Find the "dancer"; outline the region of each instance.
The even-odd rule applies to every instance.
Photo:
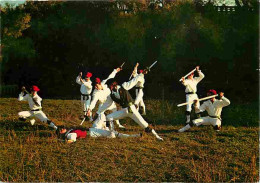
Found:
[[[230,105],[230,101],[225,97],[223,92],[220,92],[219,94],[220,100],[218,100],[214,97],[206,101],[200,106],[198,100],[195,100],[194,103],[195,111],[198,112],[202,112],[206,110],[208,112],[208,116],[193,120],[193,121],[188,124],[184,127],[179,130],[179,132],[183,132],[189,129],[193,126],[208,125],[212,125],[216,131],[219,131],[221,128],[221,120],[222,122],[221,116],[222,108],[226,106]],[[207,96],[215,95],[218,93],[214,90],[210,90],[207,92]]]
[[[94,89],[92,100],[90,104],[90,106],[88,110],[88,116],[91,116],[91,112],[94,108],[97,102],[99,101],[100,103],[98,109],[98,110],[96,113],[96,117],[94,118],[94,122],[93,126],[97,128],[105,129],[105,116],[104,112],[108,110],[110,110],[114,112],[117,111],[117,107],[115,103],[111,98],[110,96],[111,92],[106,83],[109,79],[114,78],[115,76],[121,69],[119,66],[118,68],[113,70],[113,72],[109,75],[107,79],[102,80],[102,83],[100,79],[101,78],[96,78],[95,91]],[[116,120],[116,124],[120,127],[118,128],[125,128],[124,126],[120,124],[119,120]]]
[[[42,108],[41,104],[42,98],[38,96],[37,92],[41,90],[36,86],[34,84],[31,88],[31,93],[28,92],[25,88],[26,87],[22,87],[22,90],[20,94],[19,93],[18,101],[28,101],[30,109],[30,111],[23,111],[18,113],[19,119],[23,121],[26,121],[26,119],[30,119],[31,126],[32,125],[34,125],[35,121],[34,117],[35,118],[36,118],[43,122],[48,124],[48,125],[56,130],[57,128],[57,126],[50,120],[47,117],[42,110]],[[26,94],[26,96],[24,92],[28,93]]]
[[[82,86],[80,87],[81,97],[81,102],[83,109],[84,116],[83,123],[85,120],[89,120],[86,114],[87,113],[87,109],[89,108],[91,100],[91,95],[90,95],[92,91],[92,83],[90,79],[92,77],[92,73],[88,72],[87,73],[85,76],[85,79],[82,79],[82,73],[81,71],[76,79],[76,83],[77,83]]]
[[[197,99],[198,99],[197,90],[197,85],[205,76],[201,71],[200,69],[199,71],[199,66],[197,66],[195,70],[198,72],[199,76],[200,77],[194,77],[194,71],[190,74],[188,75],[188,79],[185,79],[185,77],[182,77],[181,80],[182,84],[187,88],[185,88],[186,98],[186,102],[191,102],[191,103],[186,106],[186,123],[189,123],[191,118],[190,119],[192,107],[192,100],[193,101]],[[196,113],[198,119],[200,116],[200,114],[198,113]],[[198,106],[200,105],[198,102]]]

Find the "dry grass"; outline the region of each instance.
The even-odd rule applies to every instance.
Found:
[[[19,122],[16,115],[19,111],[28,109],[28,104],[19,102],[14,99],[0,99],[0,181],[15,182],[30,182],[34,181],[63,182],[69,181],[78,182],[84,181],[119,182],[199,182],[254,182],[259,181],[259,164],[258,133],[259,129],[255,124],[254,120],[258,118],[254,111],[247,115],[252,118],[245,117],[242,124],[252,124],[251,126],[237,125],[231,126],[229,120],[235,112],[242,112],[236,108],[232,110],[232,106],[225,114],[223,130],[217,133],[210,127],[192,128],[188,133],[175,133],[183,124],[183,109],[178,109],[172,103],[151,100],[147,101],[147,121],[155,125],[156,130],[166,141],[160,142],[155,140],[153,136],[145,134],[142,138],[134,139],[120,139],[92,138],[82,139],[73,144],[66,144],[58,140],[54,132],[45,124],[37,121],[35,126],[30,126],[29,122]],[[68,126],[78,126],[80,122],[79,116],[81,115],[80,102],[75,100],[44,100],[44,113],[58,125],[64,124]],[[142,132],[142,129],[129,120],[122,121],[128,129],[123,133],[133,133]],[[90,123],[86,121],[85,126],[90,127]]]

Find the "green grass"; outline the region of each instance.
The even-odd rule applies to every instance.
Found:
[[[164,138],[164,142],[158,142],[151,134],[144,134],[143,138],[129,139],[88,138],[79,140],[73,144],[66,144],[57,139],[54,131],[44,124],[38,121],[33,127],[27,122],[18,121],[17,112],[28,109],[28,104],[24,102],[19,102],[15,99],[0,99],[0,181],[21,182],[44,181],[53,182],[79,182],[83,181],[116,182],[199,182],[254,182],[259,181],[259,159],[258,138],[259,133],[257,107],[254,108],[255,104],[248,104],[247,106],[231,105],[223,109],[223,126],[222,131],[216,132],[209,126],[195,127],[184,133],[175,132],[184,125],[184,108],[177,108],[175,104],[168,101],[163,102],[152,100],[145,101],[147,105],[147,113],[146,120],[153,125],[159,134]],[[44,100],[44,113],[58,125],[63,124],[72,127],[78,126],[82,120],[78,119],[81,114],[80,101],[74,100]],[[121,122],[128,128],[123,133],[137,133],[144,131],[132,121],[128,119]],[[91,122],[85,122],[84,127],[91,127]]]

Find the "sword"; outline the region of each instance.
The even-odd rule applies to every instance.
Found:
[[[148,68],[149,70],[158,62],[156,61],[149,67]]]
[[[120,66],[121,70],[122,68],[125,63],[125,62]]]

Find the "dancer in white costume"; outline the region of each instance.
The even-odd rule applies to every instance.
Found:
[[[80,87],[81,97],[81,103],[83,108],[84,118],[87,118],[86,114],[88,109],[90,105],[91,99],[91,95],[90,95],[92,91],[92,83],[90,79],[92,77],[92,73],[88,72],[87,73],[84,80],[83,78],[82,80],[82,72],[80,72],[76,79],[76,83],[77,83],[82,86]]]
[[[98,101],[100,102],[98,109],[98,110],[96,113],[96,117],[94,118],[94,122],[93,127],[96,128],[104,129],[106,128],[106,124],[105,122],[106,118],[104,112],[108,110],[110,110],[114,112],[117,111],[117,107],[115,103],[111,98],[110,96],[111,92],[106,83],[108,80],[114,78],[117,73],[121,70],[120,66],[119,68],[113,70],[113,72],[109,75],[107,79],[101,81],[99,78],[96,78],[95,90],[94,90],[92,99],[88,112],[89,114],[93,110],[95,106]],[[120,127],[118,128],[125,128],[124,126],[120,124],[119,120],[116,120],[116,124]]]
[[[18,113],[19,119],[23,121],[26,121],[26,119],[30,119],[31,126],[32,125],[34,125],[35,121],[34,117],[35,118],[36,118],[43,122],[48,124],[48,125],[56,130],[57,128],[57,127],[52,121],[48,119],[44,112],[43,113],[41,104],[42,98],[36,93],[41,90],[36,86],[34,84],[31,89],[31,93],[30,95],[28,91],[26,91],[25,87],[22,87],[22,92],[19,94],[18,101],[28,101],[30,109],[30,111],[22,111]],[[28,93],[26,94],[26,96],[24,92]]]
[[[198,102],[196,99],[194,103],[196,113],[197,112],[202,112],[206,110],[208,112],[208,116],[193,120],[190,124],[188,124],[184,127],[179,130],[179,132],[183,132],[189,129],[193,126],[207,125],[211,125],[213,126],[215,130],[219,131],[221,128],[221,120],[222,122],[221,116],[222,108],[226,106],[230,105],[230,101],[225,97],[223,92],[220,92],[219,94],[220,100],[215,99],[215,97],[212,98],[206,101],[200,106],[199,107]],[[208,96],[215,95],[218,93],[214,90],[209,90],[207,93]]]
[[[188,75],[188,79],[185,79],[183,76],[181,80],[182,83],[185,87],[186,98],[186,102],[187,102],[191,103],[186,106],[186,123],[189,123],[190,121],[191,112],[192,108],[192,104],[194,100],[198,99],[197,90],[197,84],[205,77],[203,73],[199,70],[199,66],[197,66],[195,70],[198,72],[199,76],[200,77],[192,77],[194,76],[194,72]],[[199,112],[198,114],[197,112],[197,118],[201,117],[200,116]],[[199,107],[199,102],[198,105]]]

